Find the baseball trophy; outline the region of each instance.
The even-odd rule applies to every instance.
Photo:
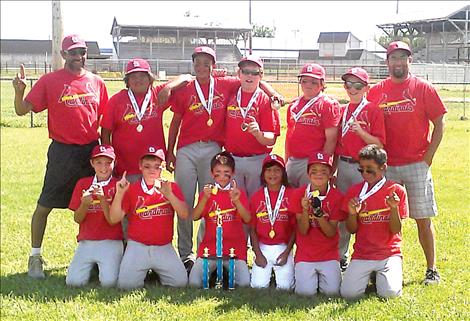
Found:
[[[229,290],[233,290],[235,288],[234,285],[235,267],[235,250],[234,248],[230,248],[229,257],[229,267],[228,278],[229,276],[228,283],[228,288]]]
[[[209,263],[208,265],[209,250],[206,246],[204,249],[203,258],[203,289],[209,289]]]
[[[216,281],[215,288],[218,289],[222,288],[223,274],[223,234],[222,219],[222,215],[220,209],[216,209],[215,212],[217,218],[216,237],[216,254],[217,272],[217,276]]]

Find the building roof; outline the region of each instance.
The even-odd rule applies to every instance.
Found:
[[[346,43],[351,33],[349,32],[320,32],[317,42],[320,43]]]
[[[345,56],[338,56],[320,57],[319,54],[319,50],[299,50],[299,60],[359,60],[361,57],[364,51],[364,49],[351,49],[346,52]]]
[[[38,55],[45,54],[52,55],[52,40],[36,40],[14,39],[0,39],[0,50],[2,54],[36,54]],[[88,58],[93,58],[97,59],[102,58],[98,44],[96,41],[86,41],[88,49]]]

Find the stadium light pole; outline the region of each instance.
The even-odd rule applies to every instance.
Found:
[[[52,70],[54,71],[62,68],[64,63],[64,62],[60,53],[61,47],[61,41],[63,37],[63,27],[61,9],[60,5],[60,1],[52,1]]]

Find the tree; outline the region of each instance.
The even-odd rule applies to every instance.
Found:
[[[272,28],[267,26],[261,25],[255,25],[257,24],[253,25],[253,37],[273,38],[275,37],[275,27]]]

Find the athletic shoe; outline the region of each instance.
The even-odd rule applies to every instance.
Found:
[[[183,261],[184,266],[187,271],[188,277],[189,275],[191,270],[195,262],[192,258],[188,258]]]
[[[349,264],[347,260],[348,259],[341,259],[340,262],[340,268],[342,272],[345,272]]]
[[[424,283],[425,285],[434,284],[438,284],[440,281],[440,276],[437,270],[429,269],[427,269],[425,276]]]
[[[29,257],[28,266],[28,276],[34,279],[44,279],[45,277],[44,271],[43,268],[43,264],[45,264],[44,260],[42,259],[41,255],[33,255]]]

